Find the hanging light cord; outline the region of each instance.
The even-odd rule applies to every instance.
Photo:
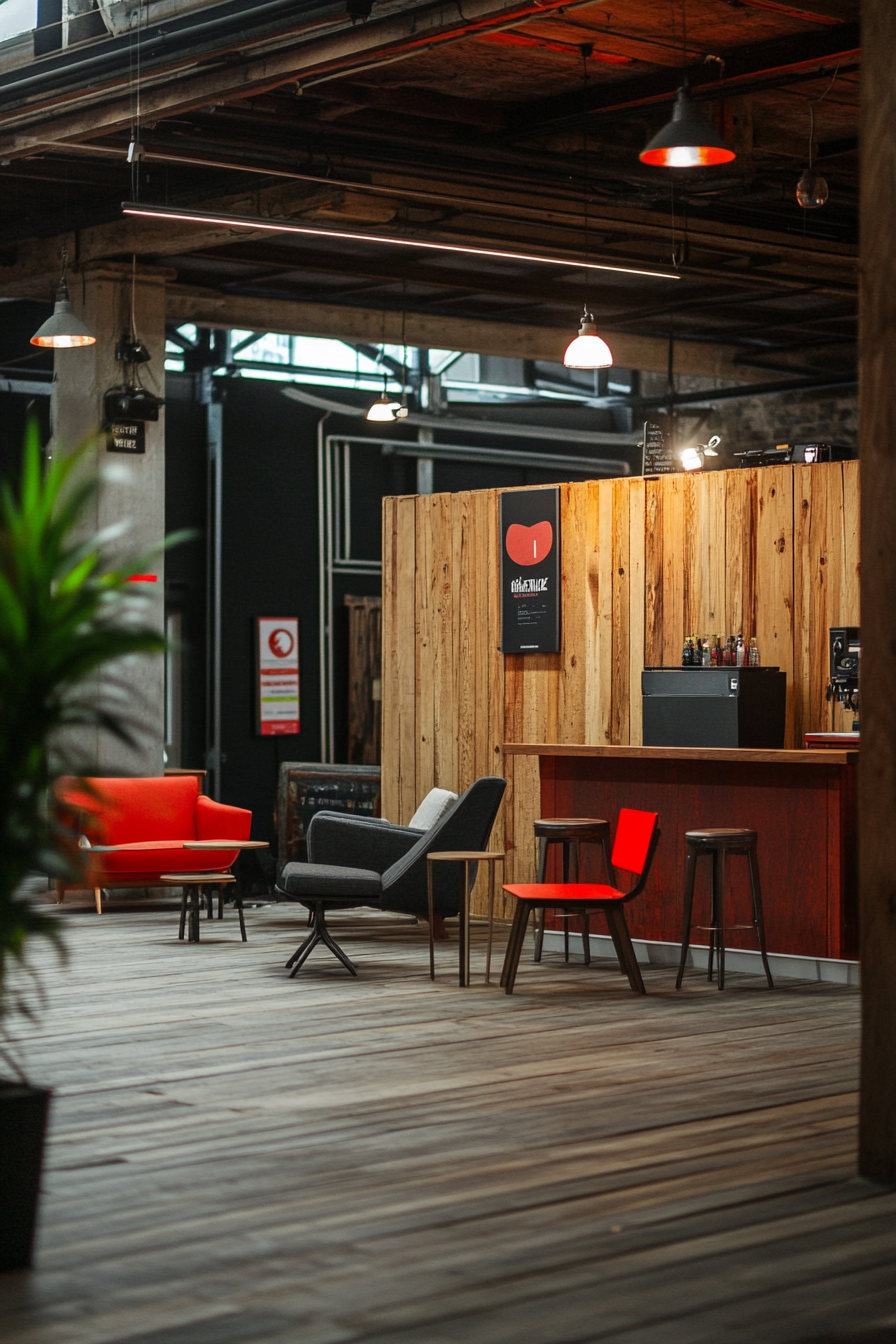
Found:
[[[674,195],[674,171],[671,167],[669,171],[670,191],[671,225],[671,258],[672,264],[677,272],[678,269],[676,234],[675,204]]]
[[[584,43],[579,46],[583,64],[583,205],[585,274],[584,279],[584,311],[589,312],[589,224],[588,191],[588,76],[587,61],[593,50],[593,43]]]
[[[402,319],[401,330],[402,352],[402,404],[407,406],[407,357],[406,334],[406,279],[403,275],[402,280]]]
[[[137,257],[133,252],[130,256],[130,336],[135,346],[137,343],[137,319],[136,315],[137,297]]]
[[[687,65],[688,59],[687,36],[687,0],[682,0],[682,72],[683,82],[687,84]]]
[[[839,63],[828,86],[821,95],[809,103],[810,115],[809,163],[810,171],[814,165],[814,144],[815,140],[814,111],[815,106],[824,101],[832,90],[839,73]]]
[[[135,200],[139,200],[140,123],[141,117],[141,48],[143,13],[142,0],[138,0],[136,12],[137,17],[136,28],[131,30],[129,36],[129,69],[131,104],[131,147],[129,151],[132,191]]]
[[[382,395],[384,399],[387,395],[388,369],[385,361],[386,349],[386,326],[387,314],[385,297],[384,297],[382,318],[380,356],[383,372],[383,390]]]

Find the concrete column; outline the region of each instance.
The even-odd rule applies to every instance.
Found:
[[[173,273],[137,268],[134,276],[130,265],[103,263],[68,275],[68,286],[75,309],[97,335],[96,345],[56,351],[52,405],[53,451],[65,453],[97,433],[102,423],[104,394],[123,380],[123,365],[115,359],[116,345],[129,328],[132,291],[137,335],[152,355],[150,362],[139,366],[144,386],[155,395],[164,396],[165,284]],[[124,532],[112,545],[131,555],[142,553],[161,542],[165,532],[165,422],[162,408],[157,422],[145,423],[145,454],[110,453],[102,436],[96,442],[90,461],[104,474],[100,492],[87,526],[92,532],[123,522]],[[106,773],[154,776],[163,772],[164,716],[164,659],[157,655],[134,658],[111,669],[113,675],[127,684],[129,722],[139,741],[134,750],[105,734],[93,734],[78,740],[86,758]],[[164,557],[158,556],[147,568],[158,580],[147,588],[153,600],[145,616],[161,630],[164,619]]]

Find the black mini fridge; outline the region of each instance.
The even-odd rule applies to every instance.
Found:
[[[781,748],[784,744],[786,704],[786,674],[777,668],[744,666],[711,668],[647,668],[642,673],[643,745],[678,747]]]

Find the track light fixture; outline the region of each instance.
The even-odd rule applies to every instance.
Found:
[[[514,250],[475,246],[431,239],[339,229],[305,224],[290,220],[274,220],[268,217],[236,215],[129,202],[122,203],[122,213],[127,216],[212,224],[278,234],[297,235],[334,240],[343,240],[439,253],[456,254],[580,269],[583,261],[547,254],[518,252]],[[681,278],[670,270],[585,261],[587,272],[600,271],[672,280]]]
[[[683,450],[680,456],[682,467],[686,472],[700,471],[704,469],[706,457],[718,457],[717,448],[721,441],[721,436],[715,435],[709,439],[708,444],[695,447],[690,447]]]
[[[57,349],[79,347],[95,344],[97,338],[91,329],[74,312],[73,305],[69,298],[66,281],[66,271],[67,255],[63,248],[62,259],[62,270],[53,313],[39,328],[31,338],[30,343],[36,346]]]

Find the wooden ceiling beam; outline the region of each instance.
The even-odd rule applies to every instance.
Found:
[[[724,70],[720,78],[717,67],[695,62],[686,71],[694,101],[707,101],[749,93],[759,88],[781,85],[797,77],[815,74],[821,65],[849,67],[860,61],[861,49],[859,24],[850,22],[735,49],[724,56]],[[592,116],[605,117],[671,102],[683,80],[679,68],[667,68],[628,80],[593,85],[584,97],[581,90],[522,105],[509,115],[514,140],[549,130],[569,121],[580,121],[585,110]]]
[[[341,102],[350,108],[376,108],[431,120],[473,125],[498,131],[504,125],[501,104],[445,95],[432,91],[404,87],[398,88],[339,80],[334,80],[315,88],[314,96],[329,101]]]
[[[385,312],[378,306],[368,308],[227,294],[213,289],[175,284],[167,288],[166,313],[170,321],[209,327],[223,327],[319,336],[378,344],[383,340],[384,322],[386,343],[401,344],[403,334],[408,345],[559,362],[573,332],[553,327],[408,312],[403,318],[400,312]],[[676,374],[749,382],[754,376],[734,363],[735,349],[724,345],[683,340],[675,343]],[[633,368],[665,374],[668,366],[668,340],[662,338],[607,332],[619,368]]]
[[[739,0],[744,7],[760,9],[801,20],[833,25],[839,22],[848,22],[857,21],[859,17],[859,0]]]
[[[87,228],[67,237],[31,238],[18,244],[12,264],[0,265],[0,293],[12,297],[54,292],[63,242],[67,245],[70,262],[76,266],[120,256],[163,257],[229,245],[244,247],[262,240],[271,243],[271,235],[222,224],[124,218]],[[855,248],[694,219],[689,226],[693,261],[687,275],[751,289],[764,285],[771,290],[790,290],[811,283],[821,292],[840,295],[851,291],[845,278],[856,269]],[[288,181],[206,202],[206,208],[233,215],[312,219],[321,222],[387,223],[403,209],[399,178],[394,196],[356,192],[338,183]],[[525,217],[525,199],[515,192],[492,197],[500,211],[487,216],[459,200],[448,237],[453,241],[557,250],[575,257],[582,245],[577,216],[559,211],[555,222],[533,222]],[[649,247],[643,259],[649,261],[657,243],[668,246],[673,222],[664,216],[652,218],[633,208],[614,210],[601,206],[590,211],[593,259],[603,245],[608,260],[627,260],[611,250],[624,246],[629,256],[637,257],[639,247]],[[746,266],[726,266],[723,258],[742,255]],[[484,274],[473,282],[488,289],[488,277]],[[338,269],[341,247],[333,251],[334,268]],[[475,264],[471,262],[470,276],[476,277]]]
[[[341,154],[343,177],[277,169],[268,161],[239,162],[224,156],[217,143],[193,138],[173,143],[147,134],[144,143],[146,160],[252,173],[331,189],[341,188],[356,197],[368,195],[390,198],[397,213],[424,203],[442,204],[471,220],[496,219],[523,229],[531,225],[577,231],[582,223],[581,186],[568,181],[535,183],[531,177],[525,182],[509,172],[499,175],[497,166],[481,161],[469,166],[465,175],[442,155],[442,171],[406,158],[402,166]],[[746,225],[703,219],[691,212],[688,224],[689,237],[699,246],[728,255],[741,253],[752,258],[765,257],[782,278],[791,267],[799,284],[805,278],[823,282],[832,275],[839,276],[838,287],[843,289],[843,279],[855,275],[859,252],[854,244]],[[628,205],[610,206],[593,200],[588,210],[593,240],[598,246],[603,235],[609,247],[643,237],[669,246],[675,227],[670,217]],[[66,147],[74,154],[124,155],[124,147],[90,143]],[[196,208],[238,212],[237,201],[248,199],[246,192],[226,199],[214,199]],[[253,193],[258,212],[269,208],[266,186]],[[549,201],[549,205],[536,204],[532,197]],[[844,141],[837,146],[842,149],[852,143]],[[581,248],[580,236],[572,246]]]
[[[423,300],[423,304],[441,309],[446,302],[463,303],[480,293],[560,309],[578,304],[575,274],[570,285],[560,285],[554,280],[529,274],[523,278],[471,272],[451,274],[427,264],[425,259],[342,257],[336,261],[331,253],[267,241],[237,246],[220,246],[199,258],[266,268],[261,275],[249,272],[220,284],[224,292],[259,290],[271,279],[288,284],[290,274],[301,278],[290,282],[301,286],[307,274],[333,274],[385,288],[405,284],[440,291],[437,298]],[[800,329],[804,318],[797,312],[779,313],[773,306],[776,300],[787,297],[763,287],[744,292],[732,286],[728,293],[719,295],[719,281],[710,281],[679,299],[677,286],[666,302],[632,307],[632,295],[606,278],[594,292],[592,305],[600,323],[621,331],[635,323],[679,313],[687,320],[700,322],[712,310],[715,321],[703,323],[707,327],[748,323],[749,330],[770,323],[776,328]],[[764,318],[744,319],[743,307],[757,303],[771,304]],[[177,261],[182,273],[190,271],[190,257]],[[840,313],[848,298],[827,311]],[[408,307],[417,306],[412,293],[407,300]],[[818,293],[815,285],[799,292]]]
[[[338,32],[293,42],[285,48],[254,56],[251,48],[238,59],[229,58],[208,73],[171,75],[182,60],[144,75],[141,88],[141,115],[145,122],[201,109],[211,103],[243,98],[298,80],[303,90],[325,80],[353,74],[412,58],[431,48],[515,23],[532,14],[543,15],[564,6],[564,0],[464,0],[463,15],[450,0],[439,0],[434,4],[412,6],[400,13],[372,18],[363,24],[342,27]],[[0,156],[6,158],[48,147],[54,142],[102,135],[131,125],[132,101],[126,78],[111,87],[86,87],[68,95],[54,96],[3,112],[0,88]],[[576,0],[566,0],[565,8],[575,7]]]

